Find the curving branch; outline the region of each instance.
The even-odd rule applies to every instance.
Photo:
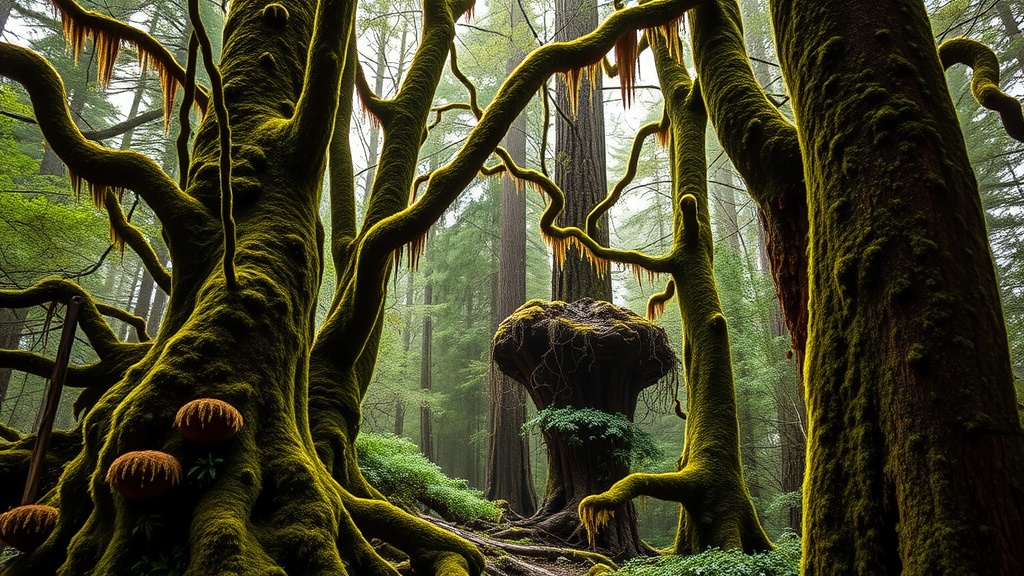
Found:
[[[163,266],[160,260],[140,229],[129,222],[126,217],[117,196],[111,191],[107,189],[104,199],[104,205],[108,213],[112,238],[123,253],[125,243],[129,245],[140,258],[146,269],[160,288],[169,295],[171,289],[171,275]],[[145,330],[143,322],[143,334]],[[140,341],[144,341],[140,336]]]
[[[767,97],[754,75],[746,50],[739,5],[736,0],[710,0],[700,4],[690,15],[694,60],[709,118],[723,148],[748,185],[748,193],[762,206],[778,201],[782,196],[803,194],[803,166],[796,129]]]
[[[611,192],[591,210],[587,217],[585,231],[589,235],[597,229],[599,220],[610,208],[616,204],[626,186],[631,183],[636,174],[640,155],[645,139],[654,134],[665,134],[668,128],[668,119],[666,115],[661,121],[648,123],[639,129],[634,139],[631,149],[626,172],[616,184]]]
[[[633,250],[621,250],[602,246],[583,230],[577,227],[561,227],[555,224],[557,217],[564,208],[565,200],[563,191],[548,177],[535,170],[520,168],[503,148],[499,147],[494,151],[502,161],[506,169],[513,177],[528,182],[542,192],[548,198],[549,202],[540,219],[540,228],[545,240],[553,248],[555,261],[561,266],[564,262],[565,254],[570,245],[577,247],[599,271],[605,269],[608,262],[613,261],[630,266],[636,274],[638,267],[648,271],[649,275],[672,272],[671,255],[655,257]]]
[[[172,54],[157,40],[145,32],[115,19],[87,10],[73,0],[49,0],[52,5],[60,11],[65,35],[72,48],[77,62],[77,57],[88,35],[92,35],[95,39],[97,52],[100,56],[98,70],[100,82],[105,85],[109,80],[122,42],[131,45],[139,52],[144,70],[148,65],[156,68],[161,78],[164,98],[164,114],[165,124],[169,125],[177,85],[185,83],[185,71],[177,62]],[[197,93],[196,102],[205,110],[207,103],[207,94],[200,89]]]
[[[392,105],[391,101],[385,100],[374,94],[373,90],[369,85],[361,65],[362,64],[358,64],[356,74],[356,90],[360,100],[361,105],[365,113],[367,113],[374,122],[383,127],[387,127],[390,123],[392,116]]]
[[[668,282],[664,291],[658,293],[652,294],[648,300],[647,307],[647,316],[649,320],[653,321],[660,317],[664,312],[668,301],[675,295],[675,281],[670,279]],[[678,404],[678,400],[676,400],[677,414],[681,409]],[[685,414],[681,417],[685,419]]]
[[[183,99],[179,112],[179,134],[176,141],[176,150],[178,159],[179,175],[179,187],[183,190],[187,189],[190,157],[189,146],[191,131],[190,109],[196,93],[195,77],[197,65],[199,41],[194,31],[189,36]]]
[[[435,118],[433,122],[427,126],[427,131],[429,131],[436,127],[441,121],[444,113],[453,110],[463,110],[472,111],[473,109],[471,104],[460,102],[455,102],[430,109],[435,113]]]
[[[356,3],[342,0],[320,0],[317,4],[314,28],[308,51],[302,90],[286,132],[288,139],[302,147],[311,158],[325,158],[334,129],[333,123],[339,104],[338,100],[342,74],[347,59],[356,57],[353,51],[349,50],[349,41],[354,24]],[[310,177],[318,178],[323,167],[321,162],[310,162],[306,159],[301,166],[309,170]],[[274,5],[267,5],[267,11]],[[325,123],[324,118],[332,119]]]
[[[998,112],[1006,133],[1012,138],[1020,142],[1024,142],[1024,118],[1020,101],[999,89],[999,61],[994,51],[985,44],[969,38],[957,38],[943,42],[938,48],[939,57],[943,67],[947,70],[954,65],[963,64],[973,69],[971,92],[978,103],[985,108]]]
[[[102,358],[123,346],[107,322],[103,319],[101,311],[91,296],[80,286],[68,280],[55,278],[42,281],[28,288],[21,290],[0,290],[0,307],[13,308],[25,308],[49,302],[58,302],[67,304],[73,296],[80,296],[84,301],[79,313],[79,324],[95,351]],[[106,312],[110,313],[111,307],[105,307]]]
[[[69,168],[73,184],[80,184],[82,179],[89,182],[96,204],[101,203],[108,188],[133,190],[149,205],[160,220],[172,230],[204,216],[205,209],[195,200],[185,195],[152,159],[133,151],[115,151],[98,145],[85,139],[71,118],[61,79],[45,59],[30,50],[7,43],[0,43],[0,74],[20,83],[28,92],[42,133],[53,150]]]
[[[469,108],[478,121],[484,113],[479,105],[478,98],[478,92],[474,83],[459,69],[455,44],[453,41],[450,47],[450,66],[453,74],[467,90],[469,94]]]
[[[221,196],[220,211],[224,247],[223,262],[223,271],[228,288],[234,290],[237,286],[234,264],[235,251],[237,238],[233,213],[233,199],[231,179],[232,166],[231,151],[231,129],[225,102],[222,77],[213,57],[212,45],[203,25],[199,8],[199,0],[189,0],[188,9],[190,20],[194,29],[192,36],[198,40],[202,53],[204,65],[210,79],[219,137],[219,179]]]

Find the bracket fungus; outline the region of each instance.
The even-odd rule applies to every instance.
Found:
[[[46,540],[56,525],[59,513],[56,508],[46,505],[24,505],[12,509],[0,515],[0,540],[22,552],[29,552],[34,550]]]
[[[639,394],[674,370],[677,360],[664,330],[637,314],[607,302],[584,298],[571,303],[532,300],[523,305],[499,326],[492,343],[492,356],[500,370],[524,386],[538,409],[589,409],[633,420]],[[542,431],[548,450],[548,477],[541,507],[530,522],[545,531],[576,545],[587,545],[587,540],[577,518],[577,505],[586,496],[602,492],[629,473],[628,458],[616,457],[624,452],[623,439],[589,434],[582,442],[556,427],[542,425]],[[617,557],[632,556],[646,550],[638,535],[633,506],[628,503],[622,506],[596,543],[598,548]]]
[[[203,445],[217,445],[225,443],[241,430],[244,424],[242,414],[230,404],[222,400],[208,398],[194,400],[187,403],[178,410],[173,424],[179,431],[185,439],[193,443]]]
[[[156,499],[164,495],[172,488],[181,483],[183,471],[179,460],[170,454],[153,450],[129,452],[118,457],[111,465],[107,472],[106,479],[114,489],[130,500],[139,501],[148,501]]]

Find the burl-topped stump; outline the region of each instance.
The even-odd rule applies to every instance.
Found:
[[[571,303],[534,300],[527,302],[500,324],[493,340],[493,359],[502,371],[523,385],[539,410],[567,408],[598,410],[609,415],[621,415],[633,421],[639,394],[674,369],[678,362],[664,330],[638,315],[607,302],[584,298]],[[629,473],[628,448],[619,438],[602,438],[599,430],[587,430],[587,422],[581,421],[575,431],[540,426],[548,451],[548,471],[543,503],[529,524],[576,546],[587,545],[587,539],[577,517],[577,506],[584,497],[604,491]],[[646,550],[638,534],[635,510],[630,502],[616,511],[612,521],[602,529],[596,542],[596,548],[615,557],[642,555]]]

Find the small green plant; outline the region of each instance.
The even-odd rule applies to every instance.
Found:
[[[141,536],[147,541],[152,541],[154,535],[163,525],[162,516],[156,513],[152,514],[142,514],[131,531],[134,536]]]
[[[447,519],[457,522],[466,522],[479,519],[495,522],[499,520],[501,511],[494,503],[484,498],[482,493],[469,487],[467,481],[447,477],[437,465],[427,459],[412,441],[392,434],[361,433],[355,443],[360,468],[367,481],[394,502],[407,505],[419,503],[425,505]]]
[[[571,445],[581,445],[587,442],[602,441],[612,441],[617,448],[612,452],[612,457],[632,468],[641,468],[656,462],[664,456],[652,436],[621,413],[612,414],[592,408],[549,407],[540,411],[536,416],[523,425],[524,433],[534,426],[541,430],[552,432],[566,439]]]
[[[615,574],[623,576],[797,576],[800,572],[801,550],[801,540],[795,537],[787,537],[776,542],[777,547],[775,551],[747,555],[741,550],[727,550],[712,549],[697,555],[672,555],[649,558],[637,558],[626,562]]]
[[[217,466],[222,463],[223,459],[214,457],[213,453],[208,453],[207,456],[198,458],[195,463],[188,471],[187,476],[198,484],[203,485],[208,484],[215,480],[217,476]]]
[[[141,559],[132,566],[133,571],[139,576],[180,576],[184,573],[186,565],[186,554],[184,546],[176,546],[168,553],[162,552],[143,555]]]

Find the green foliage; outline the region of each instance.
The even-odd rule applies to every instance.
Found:
[[[215,480],[217,476],[217,466],[223,462],[223,458],[216,458],[212,453],[208,453],[205,457],[199,457],[187,473],[187,477],[202,485],[209,484]]]
[[[684,556],[673,555],[650,558],[638,558],[626,562],[616,574],[633,576],[795,576],[800,573],[801,541],[797,538],[787,538],[776,543],[777,549],[773,551],[748,555],[737,549],[726,551],[712,549],[700,554]]]
[[[162,552],[145,555],[131,567],[140,576],[179,576],[184,573],[186,562],[186,555],[184,547],[180,546],[176,546],[168,553]]]
[[[495,504],[485,499],[480,492],[469,488],[466,481],[447,477],[436,464],[428,460],[410,440],[391,434],[362,433],[355,442],[360,469],[367,480],[390,499],[404,505],[412,505],[418,502],[429,506],[453,521],[464,522],[478,519],[497,521],[500,517],[500,511]]]
[[[662,452],[651,435],[620,413],[611,414],[592,408],[581,408],[567,407],[561,408],[549,407],[542,410],[524,425],[524,432],[533,427],[538,427],[543,431],[550,431],[566,439],[572,445],[581,445],[587,442],[602,441],[611,441],[620,446],[611,455],[631,467],[642,467],[655,462],[662,457]]]

